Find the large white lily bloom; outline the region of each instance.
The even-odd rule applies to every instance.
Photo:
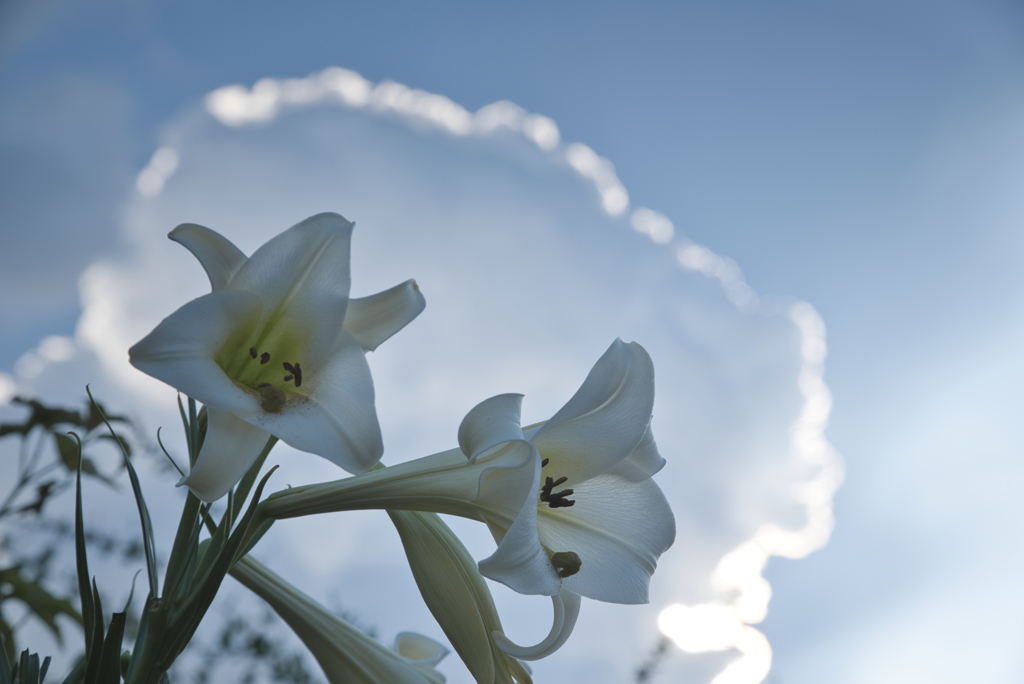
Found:
[[[231,575],[266,601],[302,640],[319,663],[331,684],[377,684],[384,682],[399,684],[443,684],[446,678],[434,668],[449,651],[442,645],[423,635],[405,632],[397,636],[394,650],[390,650],[327,610],[272,571],[264,563],[245,555],[230,570]]]
[[[379,460],[384,450],[375,410],[373,383],[363,351],[372,350],[416,317],[426,304],[413,280],[371,297],[350,300],[350,239],[354,224],[336,213],[322,213],[305,220],[267,242],[248,258],[232,243],[212,230],[193,224],[181,224],[168,236],[192,251],[207,272],[213,291],[182,306],[128,351],[132,365],[206,405],[209,417],[207,434],[194,468],[183,481],[202,501],[214,501],[228,492],[256,459],[271,434],[298,449],[323,456],[351,473],[363,473]]]
[[[459,448],[336,482],[295,488],[272,495],[261,506],[263,516],[280,518],[359,508],[405,509],[453,514],[485,521],[499,545],[494,555],[478,563],[481,573],[522,593],[556,596],[563,587],[573,594],[609,602],[633,604],[648,602],[648,586],[658,558],[674,542],[675,524],[668,502],[651,477],[664,466],[649,427],[654,396],[654,370],[650,357],[639,344],[615,341],[593,368],[578,392],[548,422],[522,430],[519,423],[521,395],[498,395],[471,409],[459,429]]]

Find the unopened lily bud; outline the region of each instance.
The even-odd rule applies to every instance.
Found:
[[[493,632],[502,633],[502,626],[489,589],[474,560],[458,538],[437,514],[405,511],[388,511],[402,540],[413,575],[426,604],[477,682],[484,684],[512,684],[513,680],[528,684],[532,682],[528,670],[517,659],[502,652],[491,637]]]
[[[384,682],[399,684],[443,684],[446,678],[433,668],[446,653],[447,649],[427,638],[418,635],[415,657],[408,659],[382,645],[320,605],[284,580],[261,562],[249,556],[244,556],[232,567],[230,574],[268,603],[305,644],[321,666],[330,684],[377,684]],[[410,638],[400,639],[408,654]]]

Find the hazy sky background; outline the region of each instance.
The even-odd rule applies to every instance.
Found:
[[[135,180],[157,147],[189,126],[207,92],[235,82],[250,86],[263,77],[299,78],[333,65],[355,70],[374,83],[388,79],[450,98],[470,111],[503,99],[556,121],[563,141],[580,141],[613,162],[633,206],[649,206],[672,220],[679,235],[734,259],[754,293],[808,301],[822,315],[829,334],[825,379],[835,399],[827,436],[846,461],[847,479],[835,499],[836,527],[828,547],[800,561],[771,560],[766,571],[774,592],[763,630],[775,652],[771,681],[1018,681],[1024,669],[1019,650],[1024,592],[1021,588],[1022,390],[1022,241],[1024,159],[1024,11],[1012,2],[616,4],[377,4],[363,8],[182,3],[7,2],[0,11],[0,372],[13,373],[17,360],[49,334],[72,336],[80,313],[77,278],[97,258],[125,259],[136,246],[120,236],[123,227],[146,225],[131,211]],[[575,361],[583,373],[610,340],[596,339]],[[160,237],[180,219],[171,211],[151,229]],[[280,230],[303,216],[290,216],[266,230]],[[193,127],[183,139],[191,144],[204,139]]]

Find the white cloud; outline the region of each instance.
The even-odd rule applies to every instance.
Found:
[[[831,497],[842,476],[838,458],[822,435],[831,403],[822,378],[825,344],[822,321],[806,303],[762,309],[734,262],[679,237],[669,218],[643,207],[626,216],[630,197],[607,160],[582,143],[563,144],[555,122],[503,101],[470,113],[447,98],[390,82],[372,84],[353,72],[334,67],[305,79],[262,80],[251,88],[227,86],[206,97],[210,117],[184,117],[167,128],[168,145],[148,165],[162,173],[159,192],[141,192],[128,200],[122,238],[127,257],[96,262],[83,274],[80,285],[84,311],[76,330],[76,355],[18,377],[23,391],[69,385],[73,367],[102,368],[104,379],[153,425],[172,421],[174,391],[130,369],[125,351],[165,316],[209,287],[193,257],[164,237],[178,222],[199,222],[221,232],[249,254],[271,235],[316,212],[334,210],[358,222],[353,243],[353,295],[362,296],[415,276],[429,302],[422,317],[370,356],[389,463],[452,447],[462,415],[477,402],[499,392],[524,392],[526,422],[547,418],[573,393],[592,364],[615,337],[642,342],[654,358],[659,382],[653,428],[669,464],[657,478],[677,513],[679,536],[654,577],[650,607],[587,606],[570,648],[535,667],[539,680],[572,680],[594,668],[595,679],[625,679],[657,638],[658,613],[671,605],[733,625],[708,650],[734,649],[739,656],[715,681],[756,684],[766,674],[772,651],[754,625],[764,618],[771,590],[760,573],[770,554],[799,558],[825,543],[832,526]],[[289,558],[312,585],[344,581],[365,591],[348,597],[387,630],[414,629],[437,635],[416,597],[385,519],[369,514],[291,522],[285,535],[270,534],[264,545]],[[284,464],[271,487],[342,475],[325,461],[285,449],[274,457]],[[549,606],[499,591],[498,600],[512,636],[543,628]],[[470,548],[482,556],[491,543],[480,526],[466,525]],[[345,525],[335,550],[328,558],[319,551],[336,526]],[[668,661],[665,677],[681,679],[689,661]],[[465,681],[456,664],[448,664],[451,682]],[[681,239],[680,252],[657,247]]]

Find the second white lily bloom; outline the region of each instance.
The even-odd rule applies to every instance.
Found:
[[[132,365],[206,405],[209,421],[206,437],[194,468],[182,482],[204,501],[214,501],[228,492],[252,464],[272,434],[293,447],[325,457],[351,473],[362,473],[380,460],[383,446],[374,404],[374,389],[365,355],[412,320],[424,309],[425,300],[412,280],[371,297],[350,300],[350,242],[353,224],[338,214],[326,213],[308,218],[267,242],[249,257],[216,232],[194,224],[179,225],[169,236],[195,254],[209,277],[213,291],[182,306],[128,351]]]
[[[499,545],[495,553],[479,563],[481,573],[522,593],[554,596],[562,590],[606,602],[633,604],[648,602],[648,586],[658,558],[674,542],[675,524],[668,502],[651,478],[664,464],[649,428],[654,397],[654,368],[648,353],[638,344],[615,341],[593,368],[579,390],[548,422],[525,429],[520,428],[521,395],[505,394],[483,401],[468,413],[459,429],[459,448],[336,482],[293,488],[273,495],[259,507],[267,518],[285,518],[323,512],[369,508],[430,511],[485,521]]]

